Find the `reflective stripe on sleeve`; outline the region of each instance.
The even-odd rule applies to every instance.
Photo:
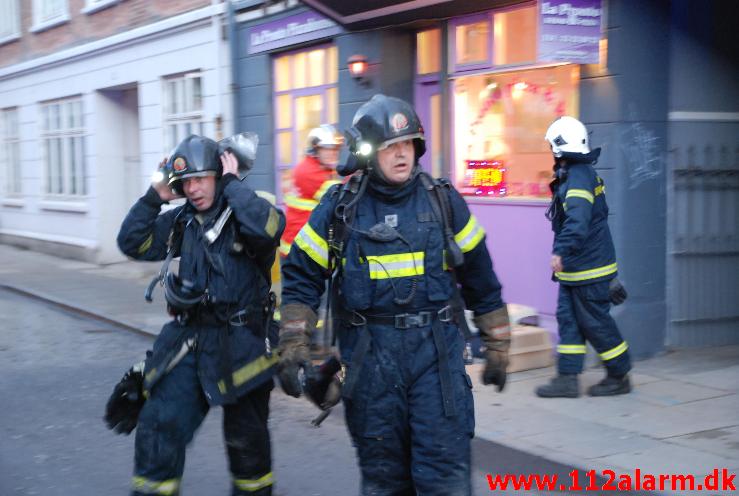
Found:
[[[313,230],[309,223],[306,223],[295,238],[294,243],[296,245],[307,254],[310,258],[324,269],[328,269],[328,246],[326,241]]]
[[[153,233],[148,236],[144,242],[138,247],[137,251],[139,254],[143,254],[145,252],[151,247],[153,240]]]
[[[286,256],[288,255],[291,247],[291,243],[288,243],[283,240],[280,241],[279,251],[281,255]]]
[[[276,364],[279,359],[278,355],[275,354],[270,357],[265,356],[261,356],[233,372],[232,378],[234,387],[239,387],[248,381]],[[224,395],[226,392],[226,384],[222,379],[218,384],[219,391]]]
[[[318,204],[317,200],[311,199],[301,198],[297,196],[293,195],[285,196],[285,202],[286,206],[296,209],[301,210],[308,211],[312,211]]]
[[[330,187],[336,184],[340,184],[340,181],[332,179],[324,181],[320,187],[316,192],[313,197],[318,202],[327,191]]]
[[[454,239],[457,244],[463,253],[467,253],[475,248],[485,236],[485,231],[479,223],[474,215],[471,215],[466,225],[459,233],[455,234]]]
[[[571,189],[567,191],[565,198],[570,198],[574,197],[586,199],[591,205],[594,201],[594,195],[589,191],[582,189]]]

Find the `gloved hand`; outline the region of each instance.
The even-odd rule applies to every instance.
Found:
[[[113,430],[118,434],[129,434],[133,431],[137,424],[139,414],[144,404],[145,400],[143,393],[143,380],[144,362],[140,362],[131,367],[124,375],[120,382],[116,385],[106,405],[104,420],[109,429]]]
[[[486,348],[485,353],[486,364],[482,376],[483,385],[497,385],[497,391],[501,392],[504,388],[507,376],[508,356],[510,345],[510,326],[507,308],[504,306],[497,310],[475,317],[474,321],[476,326],[480,330],[481,339]]]
[[[304,391],[307,397],[322,410],[330,409],[340,401],[344,375],[340,361],[337,357],[332,356],[320,365],[306,369]]]
[[[279,352],[278,375],[282,389],[287,394],[294,397],[299,397],[302,392],[302,385],[299,375],[301,369],[310,370],[311,364],[309,348],[310,338],[316,326],[317,318],[315,312],[307,306],[299,304],[288,304],[282,306],[280,310],[281,318],[279,340]]]
[[[610,302],[614,305],[620,305],[626,300],[628,296],[627,292],[625,288],[620,282],[618,278],[614,278],[610,281],[609,288],[609,296]]]

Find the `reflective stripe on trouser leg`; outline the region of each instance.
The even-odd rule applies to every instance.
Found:
[[[192,439],[195,431],[202,422],[209,408],[197,378],[194,353],[188,353],[177,366],[168,373],[156,384],[142,409],[136,430],[134,476],[132,480],[132,495],[176,495],[184,467],[186,446]]]
[[[578,374],[582,372],[586,350],[584,337],[580,331],[573,306],[573,302],[572,287],[567,286],[560,284],[558,296],[558,302],[556,314],[558,324],[559,342],[557,347],[558,357],[558,374]]]
[[[267,422],[269,414],[269,396],[274,384],[270,381],[239,398],[235,404],[224,405],[224,434],[232,479],[232,495],[253,495],[264,496],[271,495],[274,478],[271,469],[271,457],[270,440]]]
[[[573,287],[573,304],[579,327],[587,339],[598,353],[610,375],[621,376],[627,373],[631,369],[630,357],[627,344],[622,337],[614,320],[609,313],[611,305],[609,299],[608,292],[609,280],[596,283]]]

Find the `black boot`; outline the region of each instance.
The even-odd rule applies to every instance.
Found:
[[[539,386],[535,391],[538,396],[544,398],[555,398],[560,397],[571,398],[575,398],[579,396],[579,387],[577,375],[571,374],[564,374],[553,377],[549,384]]]
[[[598,383],[588,388],[588,394],[591,396],[611,396],[630,393],[631,389],[630,381],[627,374],[621,377],[617,377],[608,375]]]

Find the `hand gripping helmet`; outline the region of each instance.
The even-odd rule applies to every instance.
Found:
[[[323,124],[313,129],[308,133],[306,152],[308,155],[315,156],[318,152],[318,148],[333,148],[340,147],[343,143],[343,137],[336,129],[333,125],[327,124]]]
[[[351,152],[372,159],[377,151],[397,142],[412,139],[414,144],[416,161],[424,154],[426,149],[423,128],[417,115],[411,105],[400,99],[378,94],[359,108],[353,119],[352,126],[346,133]]]
[[[551,146],[554,157],[561,157],[566,154],[579,154],[586,155],[590,153],[589,140],[587,130],[583,123],[573,117],[563,116],[553,122],[549,127],[545,135],[545,138]]]
[[[244,173],[251,169],[256,156],[258,137],[255,133],[245,132],[224,139],[218,142],[208,138],[192,134],[180,142],[170,155],[165,168],[169,178],[169,186],[177,193],[182,195],[182,179],[190,177],[199,177],[211,175],[220,176],[221,170],[220,155],[228,150],[237,157],[239,172]]]
[[[211,139],[195,135],[190,135],[180,142],[171,154],[165,167],[169,176],[169,186],[177,193],[183,196],[182,179],[193,177],[200,177],[219,174],[221,165],[220,160],[218,143]]]

